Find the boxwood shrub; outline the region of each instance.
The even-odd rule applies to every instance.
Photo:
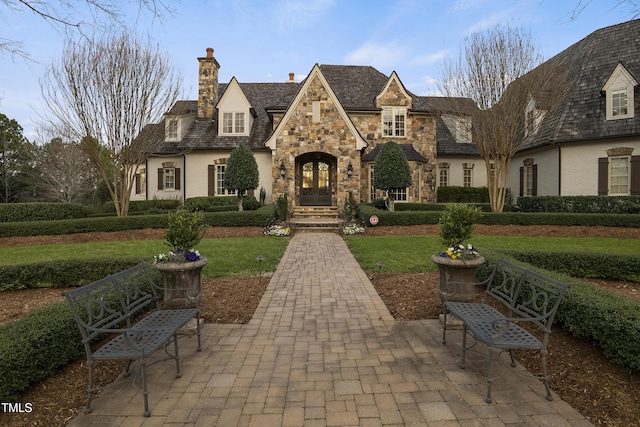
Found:
[[[519,197],[517,203],[521,212],[549,212],[588,213],[634,214],[640,213],[640,196],[536,196],[532,197]]]
[[[38,221],[43,221],[67,219],[82,218],[86,217],[88,213],[87,209],[83,206],[78,204],[64,203],[5,203],[0,205],[0,222]]]
[[[15,402],[18,398],[20,393],[25,390],[33,383],[49,376],[67,363],[80,357],[84,352],[80,333],[67,302],[63,301],[48,306],[34,312],[22,319],[0,326],[0,379],[0,402]]]
[[[151,261],[150,257],[145,258],[128,258],[78,259],[4,266],[0,266],[0,291],[15,289],[43,287],[73,287],[80,286],[133,266],[140,262]]]

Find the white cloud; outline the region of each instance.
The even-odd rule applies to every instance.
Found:
[[[486,3],[486,0],[457,0],[451,5],[451,10],[455,13],[463,12],[467,12],[470,10],[475,9],[482,5]]]
[[[284,31],[297,28],[302,28],[306,27],[327,14],[334,5],[335,0],[281,0],[276,3],[271,11],[278,29]]]
[[[449,51],[447,50],[441,50],[441,51],[431,54],[415,57],[410,61],[410,65],[431,65],[439,62],[448,55]]]
[[[370,65],[376,68],[393,68],[407,57],[406,47],[399,43],[393,42],[379,44],[372,42],[367,42],[358,48],[346,54],[345,59],[346,63],[353,65]]]

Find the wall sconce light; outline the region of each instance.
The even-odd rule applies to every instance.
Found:
[[[281,177],[285,178],[286,169],[284,164],[282,160],[279,167],[279,169]]]
[[[351,177],[353,173],[353,167],[351,162],[350,162],[347,168],[347,173],[348,177]]]

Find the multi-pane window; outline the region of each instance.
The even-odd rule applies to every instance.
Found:
[[[237,191],[224,188],[224,182],[226,167],[225,165],[216,165],[216,195],[235,195]]]
[[[630,175],[629,164],[629,157],[623,156],[625,157],[610,157],[609,162],[609,169],[610,184],[609,195],[629,195],[629,179]]]
[[[524,168],[524,196],[531,196],[534,194],[533,187],[534,180],[533,175],[533,165],[526,165]]]
[[[175,168],[165,168],[164,171],[164,189],[167,190],[171,190],[175,189]]]
[[[166,139],[169,140],[173,140],[178,139],[178,119],[176,118],[169,118],[171,119],[167,119],[166,130]]]
[[[441,167],[439,171],[439,186],[442,187],[447,187],[449,182],[449,168],[447,167]]]
[[[222,134],[245,134],[245,112],[223,112],[222,117]]]
[[[393,189],[389,189],[388,192],[389,197],[393,199],[394,201],[399,202],[406,202],[407,200],[407,188],[397,188]]]
[[[627,89],[618,89],[612,91],[612,116],[615,117],[621,116],[625,116],[628,114]]]
[[[383,129],[383,136],[404,137],[405,135],[406,107],[384,107],[382,111]]]
[[[471,187],[472,185],[472,175],[473,169],[469,168],[464,168],[463,171],[463,186],[466,187]]]

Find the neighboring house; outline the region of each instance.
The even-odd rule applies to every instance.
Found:
[[[558,110],[549,115],[532,100],[527,109],[526,120],[526,144],[512,160],[508,183],[513,195],[559,195],[563,196],[586,195],[640,195],[640,100],[638,82],[640,78],[640,19],[597,30],[549,60],[546,64],[566,73],[567,82],[566,95]]]
[[[332,206],[341,208],[350,192],[356,201],[370,201],[382,194],[372,189],[373,165],[381,144],[391,140],[401,145],[407,156],[412,171],[413,186],[392,192],[395,199],[402,202],[434,202],[438,176],[436,150],[436,130],[456,125],[455,112],[447,102],[447,116],[438,115],[442,98],[417,96],[407,91],[396,73],[387,76],[368,66],[315,65],[302,83],[296,83],[290,73],[289,81],[281,83],[240,83],[234,78],[227,84],[218,83],[219,65],[210,47],[205,57],[199,58],[199,101],[178,101],[159,124],[149,124],[137,138],[151,139],[148,162],[141,166],[132,200],[178,198],[225,195],[230,193],[224,187],[225,165],[234,147],[247,146],[252,150],[258,163],[261,187],[265,189],[268,201],[275,201],[280,194],[287,194],[291,206]],[[453,147],[455,143],[455,129],[447,134],[447,143]],[[460,145],[469,146],[468,136],[460,135]],[[459,177],[450,177],[451,185],[463,179],[461,170]]]

